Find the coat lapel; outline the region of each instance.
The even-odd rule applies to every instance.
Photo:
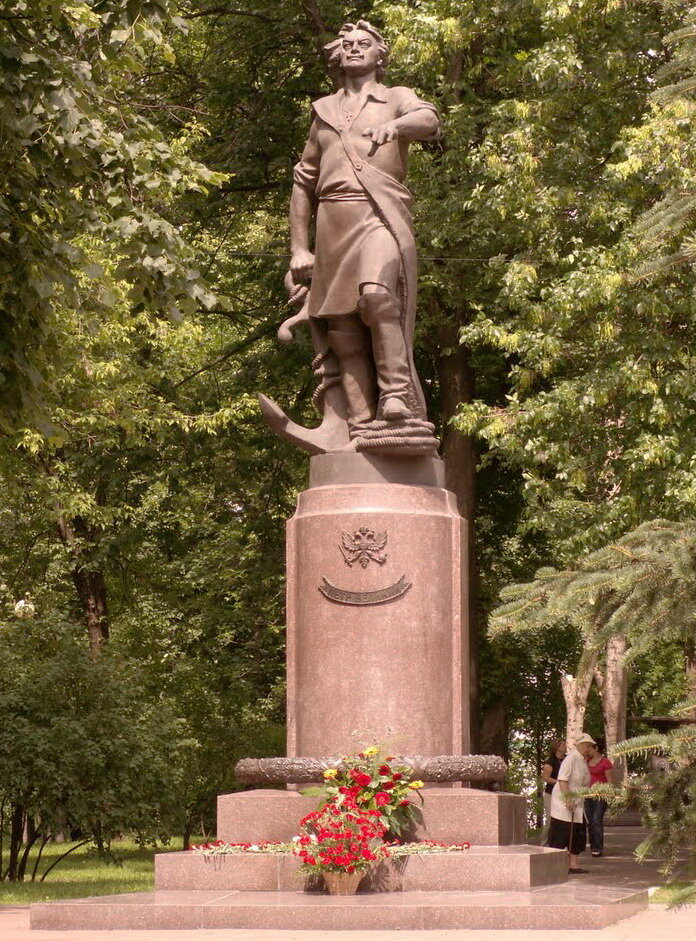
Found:
[[[343,123],[340,106],[344,91],[341,89],[335,93],[315,101],[312,106],[315,113],[327,124],[338,131]],[[361,96],[349,125],[352,125],[365,106],[368,100],[372,100],[383,103],[387,103],[387,88],[380,83],[376,83],[367,93]]]
[[[333,128],[338,131],[341,122],[339,104],[339,96],[341,92],[319,99],[313,103],[312,107],[315,113],[320,119]]]

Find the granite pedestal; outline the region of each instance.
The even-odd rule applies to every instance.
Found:
[[[443,463],[433,458],[394,459],[332,453],[313,458],[309,490],[301,494],[287,533],[288,701],[288,757],[313,759],[353,753],[372,741],[401,755],[455,756],[469,753],[466,525],[457,512],[454,496],[443,488]],[[235,855],[207,857],[190,853],[162,854],[156,858],[156,891],[148,893],[32,905],[33,928],[271,928],[275,929],[484,928],[601,928],[646,906],[648,893],[568,883],[566,852],[527,846],[525,799],[515,795],[453,785],[424,787],[422,817],[413,838],[451,843],[471,842],[472,848],[464,853],[422,854],[380,864],[363,879],[357,897],[345,899],[303,890],[297,859],[290,855]],[[287,788],[257,789],[219,796],[217,837],[227,842],[289,842],[316,801]]]
[[[391,463],[356,455],[327,455],[313,460],[314,479],[321,482],[299,495],[296,513],[287,527],[287,648],[288,756],[317,756],[354,754],[363,746],[377,741],[391,754],[443,755],[469,753],[467,600],[466,525],[457,511],[454,495],[437,485],[441,462],[436,459],[414,459],[410,475],[404,461]],[[379,480],[380,472],[406,482],[396,483]]]

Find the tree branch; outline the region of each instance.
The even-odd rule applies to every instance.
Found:
[[[77,843],[77,844],[57,858],[44,872],[39,881],[43,883],[47,876],[60,862],[77,849],[91,842],[91,838]]]
[[[192,13],[183,14],[182,19],[193,19],[211,15],[222,16],[228,15],[233,16],[244,16],[258,19],[264,22],[271,23],[276,23],[280,21],[256,11],[247,11],[233,8],[221,7],[212,7],[205,10]]]
[[[243,351],[262,338],[271,334],[276,328],[275,323],[266,324],[266,325],[249,336],[228,348],[219,356],[211,362],[201,367],[173,384],[173,388],[177,388],[193,379],[204,372],[214,368],[227,360],[236,354]]]
[[[324,19],[318,4],[317,0],[300,0],[303,9],[307,17],[310,26],[319,33],[329,33],[330,29]]]

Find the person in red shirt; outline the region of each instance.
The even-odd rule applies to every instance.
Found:
[[[607,807],[607,801],[601,797],[585,798],[584,812],[588,825],[588,832],[592,857],[602,857],[604,847],[604,817]],[[600,783],[613,784],[612,772],[613,764],[604,754],[600,744],[593,744],[591,748],[591,753],[587,759],[587,763],[590,774],[590,786]]]

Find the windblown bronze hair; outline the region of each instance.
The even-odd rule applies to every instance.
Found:
[[[389,48],[384,38],[377,29],[372,26],[368,21],[360,19],[355,23],[345,23],[338,32],[338,38],[324,46],[324,52],[326,56],[329,72],[341,72],[340,64],[341,46],[344,36],[355,30],[361,30],[371,35],[377,41],[380,57],[380,61],[376,73],[376,78],[381,81],[385,74],[390,52]]]

